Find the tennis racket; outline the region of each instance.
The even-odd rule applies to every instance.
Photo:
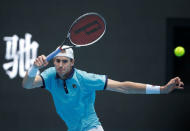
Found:
[[[106,30],[106,23],[104,19],[101,15],[97,13],[91,12],[92,13],[87,13],[81,16],[74,21],[70,27],[66,38],[60,46],[54,51],[47,56],[46,60],[49,61],[53,58],[60,52],[65,49],[70,48],[76,47],[87,46],[91,45],[99,40],[104,34]],[[71,44],[72,45],[65,48],[65,47],[62,46],[68,44],[66,45]]]

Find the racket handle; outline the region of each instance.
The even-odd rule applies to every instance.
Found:
[[[46,59],[48,62],[52,59],[60,52],[61,52],[61,49],[59,48],[57,49],[51,53],[46,57]]]

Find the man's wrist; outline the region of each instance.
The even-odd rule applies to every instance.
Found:
[[[161,86],[160,89],[160,94],[167,94],[165,86]]]

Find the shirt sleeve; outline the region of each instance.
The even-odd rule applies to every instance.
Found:
[[[84,72],[83,76],[85,85],[86,86],[90,88],[92,88],[96,90],[105,90],[107,85],[107,79],[108,79],[106,75],[102,75],[90,73]]]
[[[41,77],[43,82],[43,87],[41,88],[44,88],[48,90],[52,89],[51,88],[51,86],[50,86],[52,81],[52,77],[56,76],[53,74],[55,74],[53,68],[49,68],[47,69],[40,74]]]

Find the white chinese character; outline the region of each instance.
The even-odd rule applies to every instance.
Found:
[[[6,50],[5,59],[9,61],[10,62],[6,62],[8,63],[3,64],[3,67],[9,77],[12,79],[16,77],[19,70],[19,76],[23,78],[26,72],[26,70],[28,70],[33,63],[35,59],[37,56],[37,52],[39,45],[36,41],[32,41],[31,43],[31,39],[32,35],[28,33],[25,34],[25,39],[20,38],[20,40],[17,35],[13,35],[12,37],[4,37],[4,41],[6,41]],[[10,61],[11,59],[13,61]]]

